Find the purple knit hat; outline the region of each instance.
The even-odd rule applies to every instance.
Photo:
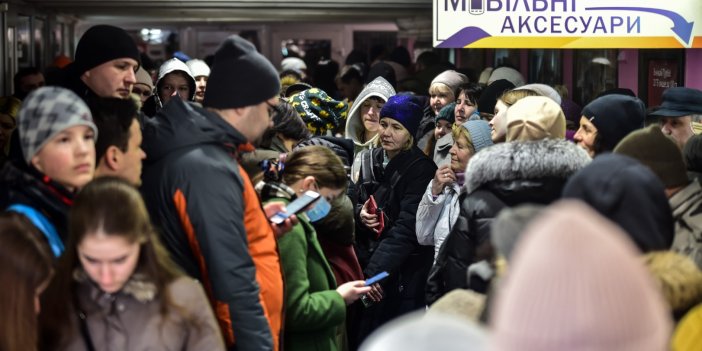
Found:
[[[422,109],[415,101],[411,95],[396,95],[391,97],[390,97],[383,107],[380,112],[380,118],[391,118],[396,120],[402,124],[404,128],[408,130],[410,135],[414,136],[416,133],[423,115]]]

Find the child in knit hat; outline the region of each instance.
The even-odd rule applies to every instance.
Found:
[[[432,81],[429,88],[430,101],[430,105],[434,115],[438,115],[442,108],[456,99],[456,92],[459,86],[462,84],[468,83],[468,79],[464,74],[451,70],[446,70],[435,77]]]
[[[426,150],[433,133],[435,125],[435,118],[444,106],[456,100],[458,87],[468,82],[468,78],[464,75],[453,70],[446,70],[435,77],[432,81],[429,88],[429,105],[424,111],[424,115],[414,136],[417,140],[417,144],[421,149]]]
[[[450,133],[455,121],[455,103],[452,102],[442,108],[438,115],[434,118],[435,124],[435,128],[426,145],[423,150],[428,157],[433,158],[436,164],[438,165],[444,164],[447,159],[448,151],[453,143],[453,139],[450,137],[445,137]],[[438,140],[444,138],[441,145],[438,144]]]
[[[25,172],[8,162],[0,172],[0,206],[26,215],[45,236],[53,252],[57,257],[63,250],[63,243],[66,239],[66,215],[74,193],[93,179],[95,168],[95,141],[97,137],[97,129],[93,122],[90,111],[82,99],[69,90],[58,87],[43,87],[29,94],[23,103],[18,116],[18,131],[24,160],[29,169]]]
[[[491,347],[493,351],[578,350],[658,351],[667,349],[672,325],[665,302],[649,274],[639,260],[637,250],[621,229],[580,202],[558,202],[528,225],[522,240],[518,243],[510,268],[493,305]]]

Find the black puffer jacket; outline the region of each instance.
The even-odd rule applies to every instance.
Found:
[[[415,233],[416,213],[419,203],[428,183],[433,177],[436,170],[435,164],[416,147],[402,152],[389,161],[385,169],[382,168],[383,152],[381,148],[370,149],[373,162],[373,179],[364,178],[363,168],[366,164],[362,165],[357,187],[358,199],[355,209],[356,223],[356,251],[365,275],[370,277],[383,271],[390,273],[390,277],[382,282],[385,295],[383,302],[375,308],[380,319],[376,318],[373,322],[379,324],[401,314],[423,306],[423,292],[427,275],[433,260],[433,247],[419,245]],[[363,225],[359,216],[362,207],[372,194],[386,216],[385,229],[378,235]]]
[[[467,269],[472,264],[492,257],[492,249],[489,238],[492,221],[503,208],[516,206],[525,203],[548,204],[559,198],[563,187],[569,177],[589,163],[590,159],[583,149],[568,141],[544,139],[540,141],[513,142],[500,144],[490,147],[478,153],[470,160],[466,173],[466,193],[460,200],[461,206],[459,218],[442,246],[428,280],[426,293],[427,303],[431,304],[448,292],[457,288],[469,288],[482,293],[486,292],[488,282],[476,275],[468,282]]]
[[[19,204],[28,206],[40,212],[54,226],[59,237],[65,245],[68,235],[67,218],[69,209],[72,204],[73,194],[65,188],[47,177],[32,167],[25,167],[24,171],[11,162],[6,162],[0,171],[0,209],[5,210],[9,205]]]

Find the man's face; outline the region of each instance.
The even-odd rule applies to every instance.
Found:
[[[121,176],[138,187],[141,183],[142,162],[147,156],[141,147],[142,139],[142,132],[138,120],[134,118],[130,127],[130,136],[127,150],[123,153],[124,167],[121,171]]]
[[[121,58],[106,62],[91,69],[83,73],[81,79],[94,93],[100,97],[128,98],[132,88],[136,81],[135,71],[138,67],[138,62],[131,58]]]
[[[20,79],[19,90],[24,93],[25,96],[30,93],[30,92],[39,88],[45,86],[45,80],[43,74],[37,73],[38,74],[33,74],[25,76]]]
[[[249,142],[253,142],[259,139],[267,129],[273,126],[272,116],[279,101],[277,97],[273,97],[256,105],[247,107],[241,119],[241,121],[236,128],[246,137]]]
[[[682,150],[688,139],[694,135],[692,127],[692,118],[689,116],[675,117],[662,117],[659,122],[663,133],[673,138]]]

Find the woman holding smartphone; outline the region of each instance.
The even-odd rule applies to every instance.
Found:
[[[371,289],[361,280],[348,282],[337,287],[334,275],[323,253],[312,223],[324,218],[331,209],[330,203],[339,196],[346,196],[347,177],[342,161],[328,148],[321,146],[309,146],[297,150],[287,156],[283,166],[279,163],[277,168],[282,172],[270,172],[266,175],[265,184],[259,189],[263,203],[279,201],[289,203],[299,197],[305,197],[306,192],[311,191],[319,194],[319,198],[296,215],[299,221],[290,232],[278,239],[278,245],[285,282],[285,309],[284,350],[340,350],[345,348],[344,323],[346,316],[346,307]],[[292,212],[294,206],[288,206]]]
[[[151,224],[146,208],[139,192],[124,180],[104,176],[90,183],[77,195],[69,216],[70,239],[54,280],[45,294],[44,309],[41,316],[43,350],[224,350],[223,339],[207,298],[201,285],[193,279],[182,274],[168,256]]]
[[[436,171],[436,165],[415,144],[415,136],[422,116],[422,109],[409,95],[397,95],[390,98],[380,111],[380,147],[365,151],[361,158],[360,178],[357,184],[358,198],[356,209],[356,251],[367,278],[384,271],[391,275],[382,282],[373,285],[373,290],[368,295],[373,304],[364,311],[361,335],[366,335],[385,322],[405,313],[424,307],[424,289],[433,256],[431,247],[419,245],[415,231],[416,212],[423,193]],[[371,196],[375,201],[378,210],[373,211]]]

